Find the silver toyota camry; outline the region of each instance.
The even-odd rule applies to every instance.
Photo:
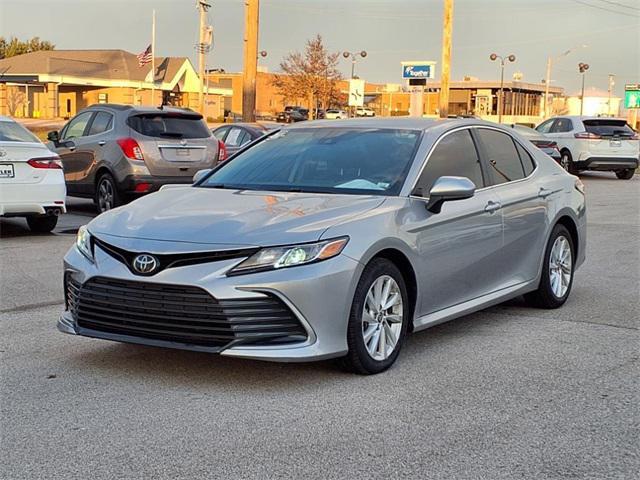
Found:
[[[575,271],[585,260],[586,214],[583,184],[511,129],[474,119],[438,121],[406,118],[346,120],[293,125],[255,141],[217,169],[197,173],[193,186],[170,187],[103,214],[78,231],[77,241],[64,258],[65,309],[57,325],[62,332],[110,340],[216,353],[229,356],[279,361],[305,361],[339,357],[350,370],[365,374],[382,372],[394,363],[408,334],[524,294],[532,307],[559,308],[570,294]]]

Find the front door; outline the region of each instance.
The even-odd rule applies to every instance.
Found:
[[[71,194],[79,194],[84,193],[83,185],[86,174],[86,165],[93,161],[93,152],[85,148],[84,141],[86,131],[94,112],[83,112],[75,117],[63,128],[60,139],[54,147],[56,152],[62,159],[67,190]]]
[[[495,291],[501,282],[495,265],[501,262],[502,232],[502,219],[499,202],[493,189],[485,189],[484,174],[475,143],[468,128],[445,134],[438,142],[432,152],[416,185],[421,191],[422,198],[412,197],[411,204],[413,221],[406,224],[407,232],[414,237],[421,261],[417,273],[424,288],[422,292],[422,303],[416,307],[416,316],[423,316],[473,299]],[[478,190],[472,198],[461,200],[445,202],[440,213],[436,214],[427,211],[425,207],[429,191],[436,180],[442,176],[459,176],[468,178],[475,183]]]

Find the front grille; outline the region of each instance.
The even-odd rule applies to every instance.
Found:
[[[66,299],[68,307],[79,327],[101,332],[212,347],[227,347],[233,344],[256,345],[288,343],[305,341],[307,337],[306,331],[292,311],[278,298],[274,296],[233,300],[218,300],[199,287],[161,284],[95,277],[81,285],[67,274],[66,279]]]

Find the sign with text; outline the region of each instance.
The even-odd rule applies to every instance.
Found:
[[[348,105],[354,107],[360,107],[364,106],[364,99],[365,81],[360,79],[351,79],[349,82],[349,94]]]
[[[402,79],[433,79],[435,76],[435,62],[427,61],[413,61],[411,62],[401,62],[402,66]]]
[[[626,84],[625,87],[625,98],[624,105],[626,109],[640,109],[640,84]]]

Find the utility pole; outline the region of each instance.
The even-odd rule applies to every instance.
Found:
[[[255,122],[256,108],[256,84],[258,53],[259,13],[259,0],[245,0],[244,60],[243,85],[243,120],[246,122]]]
[[[439,101],[439,112],[440,118],[446,118],[448,115],[449,93],[450,68],[451,58],[452,29],[453,15],[453,0],[444,0],[443,29],[442,54],[442,62],[441,83]]]
[[[609,74],[608,77],[608,116],[612,117],[611,110],[611,103],[613,86],[615,85],[614,79],[615,75],[613,74]]]
[[[551,80],[551,70],[552,58],[548,56],[547,62],[545,82],[545,90],[543,108],[543,118],[547,118],[549,107],[549,88]]]
[[[151,95],[151,105],[154,106],[156,105],[155,100],[155,76],[156,72],[155,67],[155,58],[156,52],[155,48],[156,32],[156,11],[157,10],[153,9],[152,14],[152,30],[151,53],[151,80],[152,84]],[[162,105],[162,99],[161,102]]]
[[[198,109],[200,113],[204,114],[204,88],[205,66],[205,54],[209,48],[206,39],[207,33],[208,35],[206,22],[207,16],[207,12],[211,5],[202,0],[198,0],[199,20],[199,40],[197,48],[198,52],[199,79],[200,83],[199,86]]]

